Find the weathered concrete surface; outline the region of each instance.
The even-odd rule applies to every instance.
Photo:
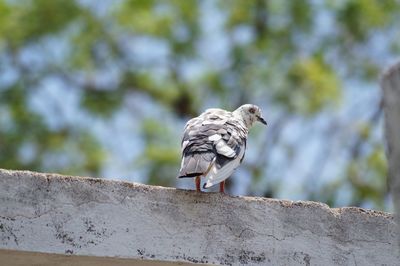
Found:
[[[0,170],[0,249],[65,254],[127,258],[232,265],[399,265],[394,219],[391,214],[354,208],[331,209],[326,205],[314,202],[296,202],[263,198],[233,197],[216,193],[202,193],[114,181],[18,171]]]
[[[381,85],[383,92],[383,104],[385,115],[385,133],[387,145],[386,151],[389,165],[389,184],[397,216],[397,222],[400,226],[400,61],[385,71],[381,79]],[[398,242],[400,246],[400,228],[398,226]]]

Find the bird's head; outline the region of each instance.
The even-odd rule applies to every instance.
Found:
[[[262,123],[267,126],[267,123],[263,117],[262,116],[261,110],[258,106],[251,104],[246,104],[241,106],[237,109],[234,112],[235,115],[239,115],[242,119],[248,128],[249,128],[257,121]]]

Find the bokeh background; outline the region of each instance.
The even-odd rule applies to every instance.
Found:
[[[258,125],[251,130],[244,163],[229,180],[228,193],[236,195],[253,195],[298,200],[302,199],[322,201],[332,206],[359,206],[383,210],[392,210],[387,188],[387,165],[385,154],[379,75],[384,68],[400,58],[400,2],[393,0],[315,0],[311,1],[249,0],[226,1],[222,0],[187,1],[123,0],[102,1],[92,0],[0,0],[0,167],[119,179],[157,185],[193,188],[192,181],[175,179],[180,165],[180,141],[185,122],[211,106],[232,110],[244,103],[253,103],[261,106],[269,127]]]

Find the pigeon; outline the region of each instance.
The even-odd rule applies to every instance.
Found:
[[[196,191],[200,192],[201,178],[202,176],[205,182],[202,189],[209,188],[219,183],[220,185],[219,191],[224,194],[224,189],[225,181],[241,163],[245,155],[246,143],[249,130],[256,121],[268,125],[262,116],[261,110],[258,106],[251,104],[246,104],[241,106],[232,112],[217,108],[208,109],[197,117],[191,119],[186,123],[181,144],[182,158],[178,178],[195,178]]]

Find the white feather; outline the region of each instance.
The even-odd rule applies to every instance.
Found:
[[[214,142],[220,140],[222,138],[220,134],[215,134],[213,135],[208,137],[209,140]]]
[[[227,119],[224,119],[220,120],[207,120],[202,122],[202,125],[206,125],[210,124],[217,125],[222,125],[226,123]]]
[[[186,147],[189,143],[189,140],[185,140],[187,141],[183,141],[181,151],[182,149],[182,153]]]
[[[226,142],[224,140],[220,140],[216,143],[215,147],[218,153],[225,156],[229,158],[233,158],[236,154],[234,150],[228,146]]]
[[[234,150],[230,147],[227,144],[223,139],[222,141],[222,136],[219,134],[215,134],[213,135],[208,137],[209,140],[213,142],[218,153],[227,157],[231,158],[235,156],[236,154]]]
[[[223,181],[229,177],[230,177],[233,172],[240,164],[240,162],[244,154],[244,148],[242,147],[240,154],[236,158],[219,169],[217,167],[215,163],[205,177],[206,185],[205,183],[204,188],[208,188]]]
[[[181,172],[185,163],[185,157],[182,157],[181,166],[180,170]]]

